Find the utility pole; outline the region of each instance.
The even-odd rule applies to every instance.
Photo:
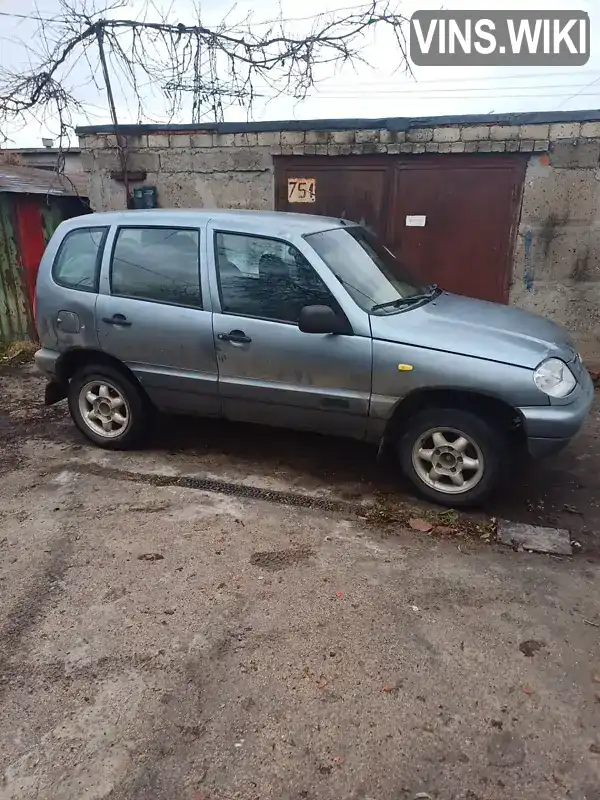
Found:
[[[119,126],[111,83],[106,60],[103,41],[104,33],[103,21],[101,19],[96,25],[96,35],[99,52],[99,56],[105,84],[111,118],[115,131],[117,146],[125,191],[125,208],[129,208],[131,198],[130,196],[127,157],[127,146],[126,141],[121,135],[119,131]]]

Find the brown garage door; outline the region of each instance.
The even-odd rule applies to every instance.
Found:
[[[387,224],[386,202],[390,187],[389,176],[391,163],[387,157],[362,158],[358,157],[314,158],[276,158],[276,209],[345,218],[371,226],[380,236],[385,237]],[[295,177],[313,179],[316,187],[314,195],[300,188],[294,186],[293,181]],[[313,202],[296,202],[305,200]]]
[[[343,217],[366,224],[376,231],[403,262],[409,266],[421,282],[438,284],[449,291],[489,300],[507,302],[513,249],[525,164],[524,159],[517,155],[492,156],[468,155],[395,157],[391,156],[323,158],[287,157],[276,160],[276,209]]]

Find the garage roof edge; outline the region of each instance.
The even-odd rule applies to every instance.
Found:
[[[136,124],[115,126],[111,124],[76,127],[77,135],[120,133],[124,135],[138,135],[157,132],[188,132],[207,131],[221,134],[236,133],[285,131],[369,129],[386,129],[392,131],[405,131],[416,128],[463,125],[519,125],[600,121],[600,110],[530,112],[412,117],[357,118],[293,120],[280,120],[256,122],[233,122],[190,124]]]

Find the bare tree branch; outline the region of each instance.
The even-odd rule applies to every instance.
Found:
[[[87,117],[86,104],[76,94],[81,87],[72,83],[75,75],[84,76],[84,83],[103,88],[110,116],[117,132],[117,144],[125,185],[126,200],[129,204],[127,140],[120,134],[115,88],[120,89],[122,105],[137,105],[136,121],[153,120],[152,101],[159,94],[166,101],[169,119],[191,112],[191,121],[223,121],[225,109],[234,103],[246,108],[249,116],[255,99],[266,93],[285,94],[302,101],[323,78],[323,67],[332,70],[366,61],[363,54],[369,33],[382,28],[391,31],[396,45],[396,68],[410,71],[404,30],[407,19],[397,11],[397,0],[370,0],[365,4],[289,21],[282,17],[263,23],[255,22],[251,14],[236,23],[232,22],[233,9],[217,26],[203,26],[199,6],[193,24],[173,23],[173,7],[161,15],[151,0],[136,19],[120,18],[119,11],[127,5],[127,0],[116,0],[98,8],[93,0],[60,0],[60,12],[48,19],[37,10],[33,19],[39,27],[34,47],[27,45],[30,67],[24,71],[0,67],[0,142],[7,139],[7,130],[33,119],[55,129],[61,155],[58,167],[62,172],[65,160],[62,154],[72,135],[74,117]],[[91,62],[99,64],[101,76],[96,74]],[[156,19],[147,18],[151,9]]]
[[[48,20],[38,15],[40,30],[38,57],[26,72],[0,69],[0,130],[31,112],[61,119],[61,131],[67,136],[69,122],[74,112],[80,113],[84,104],[77,100],[69,78],[79,66],[81,57],[90,66],[90,53],[97,55],[98,41],[104,42],[108,67],[113,78],[122,80],[122,93],[138,105],[137,120],[149,117],[142,87],[147,86],[167,99],[170,117],[181,112],[187,97],[191,97],[192,120],[222,120],[226,106],[236,102],[249,109],[260,92],[256,87],[259,81],[271,91],[288,93],[297,99],[304,99],[318,81],[317,68],[359,63],[368,33],[378,27],[392,30],[397,47],[397,67],[408,70],[406,43],[404,33],[405,17],[399,13],[393,0],[372,0],[365,5],[306,18],[300,29],[281,17],[268,23],[255,23],[251,15],[234,24],[226,16],[218,26],[208,27],[202,24],[198,7],[194,24],[172,23],[173,8],[155,21],[148,20],[148,9],[137,19],[120,18],[117,13],[127,0],[119,0],[101,8],[95,7],[92,0],[61,0],[60,13]]]

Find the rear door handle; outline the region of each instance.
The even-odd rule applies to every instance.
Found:
[[[127,327],[132,325],[131,321],[128,321],[124,315],[120,314],[115,314],[111,317],[102,317],[102,321],[107,324],[115,325],[120,326]]]
[[[249,343],[253,340],[240,330],[233,330],[228,333],[222,333],[218,334],[217,338],[222,341],[230,342],[235,343]]]

